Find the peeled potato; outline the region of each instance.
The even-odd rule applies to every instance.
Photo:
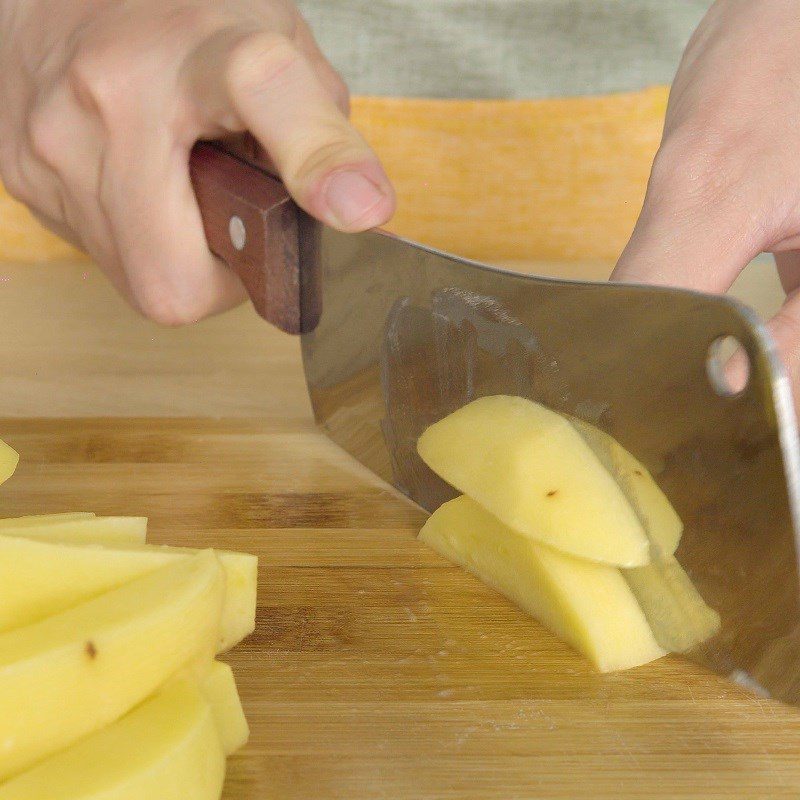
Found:
[[[556,551],[512,530],[468,497],[462,496],[441,506],[428,520],[419,535],[420,539],[445,557],[464,567],[536,618],[586,657],[602,672],[625,669],[646,663],[662,656],[665,652],[657,643],[642,611],[619,569],[607,565],[594,563]]]
[[[112,724],[49,758],[0,786],[0,800],[156,800],[218,800],[222,791],[225,772],[225,757],[212,709],[195,683],[187,678],[172,680],[142,704]]]
[[[721,624],[719,614],[707,605],[688,576],[674,556],[683,531],[682,521],[666,496],[643,465],[611,436],[582,420],[571,418],[570,420],[617,482],[640,520],[653,550],[653,557],[650,564],[621,571],[641,607],[659,644],[670,652],[685,652],[716,634]]]
[[[213,661],[204,673],[199,682],[200,689],[211,707],[226,755],[231,755],[245,745],[249,738],[249,728],[240,699],[233,672],[230,666],[220,661]]]
[[[0,632],[32,623],[134,580],[161,567],[196,556],[197,550],[153,545],[127,546],[84,544],[68,544],[23,536],[8,536],[0,527],[0,586],[4,587],[0,607]],[[257,557],[244,553],[216,551],[225,576],[225,589],[218,652],[228,650],[252,632],[255,627],[257,581]]]
[[[72,522],[78,520],[94,518],[96,514],[89,512],[60,512],[60,513],[29,515],[17,517],[0,519],[0,529],[11,528],[33,527],[46,526],[52,523]]]
[[[611,436],[588,423],[576,418],[570,418],[570,422],[575,426],[597,457],[613,477],[637,515],[651,544],[660,553],[671,555],[675,553],[683,531],[683,523],[672,505],[646,468]]]
[[[19,454],[4,442],[0,441],[0,485],[12,476],[19,462]]]
[[[146,517],[122,517],[74,516],[57,518],[54,514],[50,519],[46,519],[36,523],[32,517],[24,518],[23,523],[15,524],[13,520],[3,520],[0,526],[0,533],[4,535],[74,543],[135,544],[143,544],[146,539],[148,521]]]
[[[641,566],[649,561],[649,545],[641,524],[618,485],[568,419],[522,397],[494,396],[477,399],[428,428],[418,440],[418,452],[430,468],[454,487],[469,496],[512,529],[536,541],[575,556],[617,566]]]
[[[665,555],[653,560],[649,565],[622,571],[644,613],[659,644],[670,652],[684,652],[712,637],[719,631],[721,623],[719,614],[706,604],[689,577],[673,556]]]
[[[37,623],[0,634],[0,780],[7,778],[116,720],[146,698],[186,664],[202,655],[210,656],[218,639],[225,579],[216,556],[208,550],[192,558],[184,559]]]

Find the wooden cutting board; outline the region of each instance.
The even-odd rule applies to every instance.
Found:
[[[129,315],[95,274],[79,266],[59,273],[0,267],[0,315],[6,339],[0,381],[0,434],[23,454],[18,474],[0,490],[0,515],[73,510],[150,515],[152,541],[249,550],[261,558],[257,633],[231,654],[252,727],[252,743],[231,762],[225,800],[308,800],[584,798],[796,798],[800,792],[800,711],[759,699],[679,659],[670,657],[627,673],[600,676],[565,646],[495,593],[415,542],[423,514],[389,491],[314,430],[304,397],[294,342],[267,331],[246,309],[187,331],[161,331]]]
[[[150,515],[153,541],[241,549],[257,553],[261,560],[258,629],[251,639],[231,653],[253,731],[251,745],[231,762],[226,798],[349,798],[664,798],[796,797],[800,779],[800,712],[758,699],[673,657],[623,674],[600,676],[545,630],[471,577],[441,560],[414,540],[423,515],[385,490],[304,422],[189,419],[121,419],[1,420],[2,436],[23,453],[24,463],[0,496],[3,514],[74,509]]]

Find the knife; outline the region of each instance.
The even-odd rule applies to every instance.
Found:
[[[300,334],[307,386],[317,423],[335,443],[428,512],[457,493],[428,469],[416,453],[416,440],[427,426],[479,396],[494,394],[520,395],[597,426],[614,437],[649,468],[686,526],[676,557],[705,602],[721,616],[719,633],[685,655],[762,695],[800,705],[800,598],[798,578],[798,482],[800,455],[790,386],[766,330],[753,311],[732,299],[670,288],[557,280],[518,274],[453,256],[378,230],[349,235],[326,227],[298,209],[279,180],[216,145],[203,142],[195,147],[189,165],[210,248],[240,276],[259,315],[288,333]],[[716,376],[715,348],[727,337],[734,337],[749,359],[749,380],[741,393],[728,392]]]

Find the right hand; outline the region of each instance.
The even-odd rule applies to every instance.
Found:
[[[340,230],[359,231],[385,223],[394,211],[393,190],[377,158],[348,121],[348,94],[344,83],[319,50],[308,27],[290,0],[0,0],[0,176],[10,193],[27,204],[48,227],[89,252],[132,305],[151,319],[170,325],[193,321],[237,304],[246,296],[236,276],[209,252],[188,171],[189,152],[197,139],[238,138],[249,132],[265,160],[278,173],[297,203],[313,216]]]

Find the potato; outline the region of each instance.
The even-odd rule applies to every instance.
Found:
[[[442,555],[465,568],[507,597],[584,655],[602,672],[624,669],[646,663],[662,656],[665,652],[656,642],[643,613],[619,569],[604,564],[594,563],[556,551],[512,530],[468,497],[462,496],[441,506],[428,520],[419,535],[420,539]]]
[[[13,474],[19,462],[19,454],[9,446],[0,440],[0,485],[8,480]]]
[[[3,520],[0,526],[0,534],[11,536],[19,536],[54,541],[77,543],[129,544],[133,545],[145,543],[148,521],[146,517],[98,517],[93,516],[68,519],[50,519],[37,524],[32,521],[16,525],[12,524],[12,520]]]
[[[172,681],[145,702],[117,721],[40,763],[0,787],[0,800],[153,800],[219,800],[225,776],[225,758],[211,708],[194,681],[185,678]]]
[[[205,673],[199,682],[200,689],[206,699],[210,704],[226,755],[231,755],[245,745],[249,738],[249,727],[242,706],[232,669],[229,665],[219,661],[214,661],[204,671]]]
[[[57,513],[36,515],[30,515],[18,517],[0,519],[0,529],[46,525],[53,523],[70,522],[77,520],[94,518],[97,515],[92,512],[61,512]]]
[[[224,591],[224,574],[213,551],[206,551],[190,559],[183,559],[35,624],[0,634],[0,781],[109,724],[143,701],[185,664],[202,655],[210,657],[217,643]]]
[[[431,469],[517,532],[568,554],[617,566],[639,566],[649,562],[649,544],[639,520],[619,487],[577,431],[565,418],[523,397],[493,396],[478,399],[429,427],[418,440],[418,453]]]
[[[150,545],[124,547],[87,544],[67,544],[18,536],[7,536],[4,529],[0,529],[0,584],[3,588],[0,606],[0,631],[32,623],[115,588],[164,566],[197,555],[196,550]],[[248,554],[221,551],[217,553],[225,574],[225,590],[218,653],[231,648],[255,629],[257,578],[257,558]]]
[[[671,554],[658,557],[646,566],[623,570],[623,574],[641,607],[659,644],[670,652],[684,652],[705,641],[719,631],[721,624],[720,615],[707,605],[678,561]]]
[[[598,458],[614,478],[642,524],[644,531],[656,553],[671,555],[675,553],[683,531],[683,523],[675,510],[648,470],[628,451],[619,444],[614,438],[590,424],[576,418],[570,418],[570,422],[574,425]]]

